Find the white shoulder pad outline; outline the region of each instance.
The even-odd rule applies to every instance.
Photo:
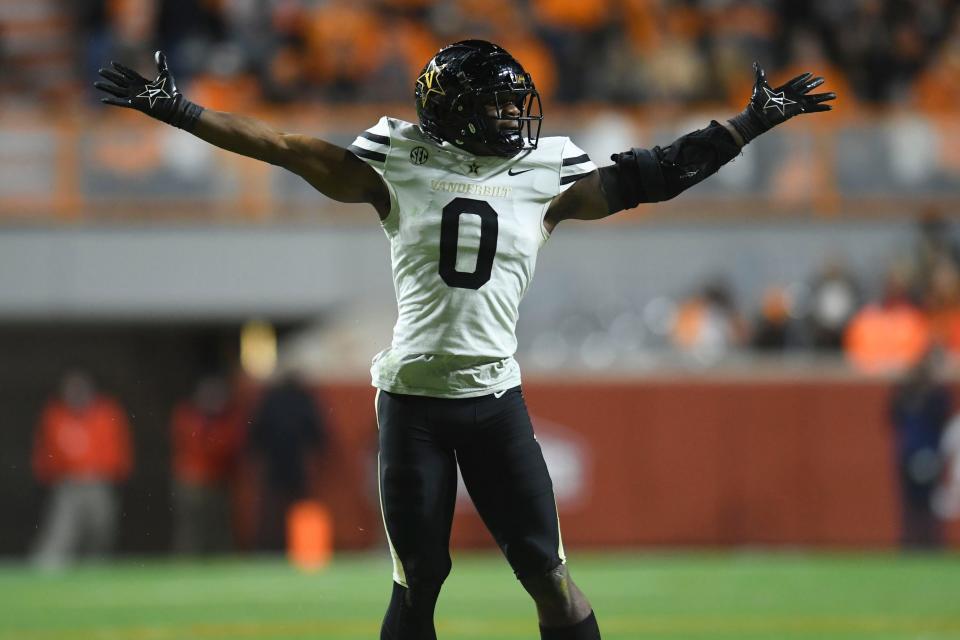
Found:
[[[597,170],[597,167],[589,157],[588,154],[581,149],[567,137],[562,152],[562,157],[559,175],[559,192],[563,192],[575,182],[586,177],[592,172]]]
[[[346,149],[367,163],[383,176],[386,168],[386,162],[391,146],[391,134],[388,119],[385,115],[379,120],[377,124],[361,133]]]
[[[392,132],[391,119],[384,115],[376,124],[363,132],[346,149],[371,167],[381,176],[389,194],[390,202],[390,209],[386,218],[381,219],[381,224],[388,235],[395,233],[398,227],[398,198],[395,188],[386,174],[388,157],[392,148]]]

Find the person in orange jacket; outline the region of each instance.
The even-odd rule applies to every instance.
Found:
[[[174,485],[174,525],[173,548],[176,553],[197,554],[228,550],[231,545],[229,489],[235,474],[244,439],[244,415],[238,411],[232,402],[226,381],[219,377],[211,376],[199,379],[192,397],[181,402],[174,408],[171,418],[172,466]]]
[[[58,396],[48,401],[42,412],[37,429],[32,463],[35,476],[39,482],[50,487],[49,501],[34,552],[34,559],[39,566],[47,568],[61,567],[81,556],[105,557],[113,550],[118,526],[119,499],[116,486],[129,476],[133,462],[127,416],[117,400],[98,392],[91,377],[84,371],[70,371],[63,377]]]

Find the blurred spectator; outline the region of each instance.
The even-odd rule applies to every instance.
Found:
[[[786,291],[781,287],[771,287],[764,294],[759,318],[756,324],[751,341],[752,346],[761,351],[781,351],[794,346],[790,320],[790,301]]]
[[[532,0],[520,3],[497,0],[325,0],[218,1],[198,0],[80,0],[70,4],[73,23],[51,19],[51,28],[79,30],[76,38],[52,37],[54,55],[43,54],[35,62],[51,69],[32,90],[49,92],[50,83],[70,83],[61,61],[85,60],[85,77],[91,77],[102,60],[123,59],[131,66],[148,68],[149,56],[156,47],[164,47],[183,84],[199,73],[259,75],[257,94],[272,101],[324,99],[389,101],[408,100],[414,75],[439,44],[473,36],[501,43],[519,58],[548,98],[555,87],[558,101],[620,100],[632,103],[729,99],[740,106],[750,85],[749,63],[759,59],[775,77],[812,69],[826,76],[829,88],[841,92],[840,108],[846,108],[857,98],[870,102],[899,101],[915,90],[922,105],[945,106],[956,84],[950,73],[957,36],[957,3],[868,0],[805,3],[762,0],[688,0],[680,3],[657,0]],[[21,6],[57,17],[60,0],[0,0],[11,6],[10,16],[33,15]],[[215,71],[210,69],[211,51],[227,48],[242,52],[240,65]],[[305,81],[285,85],[289,91],[278,92],[270,84],[301,72]],[[853,90],[844,91],[846,76]],[[83,49],[72,56],[69,47]],[[61,88],[60,95],[75,93]]]
[[[116,0],[103,3],[105,24],[101,25],[92,36],[88,45],[92,53],[88,58],[91,67],[88,77],[95,77],[95,69],[106,60],[123,60],[126,65],[134,68],[149,69],[152,65],[152,52],[157,46],[156,30],[157,24],[158,3],[148,0]]]
[[[844,344],[847,357],[860,370],[867,373],[887,373],[903,371],[915,365],[928,350],[931,340],[929,321],[909,297],[909,281],[906,270],[902,268],[893,268],[888,275],[882,300],[866,305],[854,316],[845,333]]]
[[[294,40],[279,45],[270,52],[264,62],[261,72],[261,80],[263,84],[264,98],[273,104],[287,104],[295,102],[302,97],[303,89],[307,81],[305,67],[303,63],[303,45],[299,42]]]
[[[332,0],[315,5],[309,13],[309,19],[306,30],[307,62],[308,73],[313,81],[322,84],[326,98],[338,101],[354,101],[360,96],[367,80],[383,61],[384,52],[381,46],[382,33],[386,30],[378,14],[369,3],[346,0]],[[410,88],[415,78],[410,78]]]
[[[943,3],[885,2],[881,0],[860,0],[832,13],[834,21],[826,25],[828,38],[836,55],[847,72],[857,94],[868,102],[881,102],[899,97],[910,76],[916,73],[931,52],[931,47],[942,32],[944,25],[934,25],[934,32],[921,31],[921,25],[928,25],[929,21],[921,21],[920,4],[939,5],[935,10],[941,20],[954,10]]]
[[[858,101],[855,93],[849,83],[845,71],[828,57],[823,40],[812,31],[795,30],[789,41],[789,52],[783,67],[776,70],[776,77],[784,82],[803,73],[812,72],[826,80],[820,90],[834,91],[839,98],[831,104],[833,111],[843,114],[849,109],[855,107]],[[750,91],[750,87],[741,85],[736,94],[731,95],[735,100]],[[741,82],[745,79],[743,74],[739,75]]]
[[[200,67],[191,87],[191,93],[199,103],[208,108],[226,111],[247,111],[253,108],[260,99],[260,86],[254,75],[246,70],[245,52],[234,44],[215,45],[209,49],[205,63]]]
[[[535,85],[543,100],[550,101],[556,94],[558,82],[561,82],[571,74],[565,70],[559,79],[557,68],[554,60],[546,46],[532,34],[512,25],[507,25],[503,32],[503,42],[509,43],[511,53],[531,75],[534,81]]]
[[[811,288],[808,319],[810,328],[811,345],[819,350],[840,350],[843,345],[843,336],[848,324],[858,309],[861,297],[859,288],[853,276],[839,259],[831,258],[824,266],[821,272],[814,281]]]
[[[184,64],[191,66],[196,63],[196,56],[202,52],[207,43],[222,41],[228,38],[227,15],[242,3],[232,2],[210,2],[206,0],[163,0],[157,4],[156,31],[159,43],[165,48],[171,65],[177,68]]]
[[[296,375],[290,374],[280,380],[265,392],[255,411],[249,434],[250,448],[259,468],[261,483],[258,546],[261,550],[276,551],[284,549],[286,538],[286,519],[288,511],[294,503],[307,497],[316,486],[316,474],[320,456],[324,451],[327,440],[326,430],[313,396]]]
[[[382,34],[381,47],[384,53],[381,63],[371,72],[371,76],[364,89],[362,97],[371,100],[387,101],[412,96],[412,79],[418,77],[423,66],[435,53],[440,45],[425,26],[413,20],[399,18],[392,21],[391,28]]]
[[[933,56],[929,64],[917,78],[914,90],[916,100],[919,106],[926,111],[938,113],[953,112],[960,103],[960,13],[954,17],[949,35]]]
[[[113,550],[118,526],[118,506],[117,484],[127,478],[131,470],[132,456],[127,418],[118,402],[108,396],[98,393],[89,374],[80,370],[68,372],[62,380],[58,397],[51,399],[44,408],[38,425],[33,456],[34,473],[40,482],[51,487],[47,508],[36,544],[35,561],[42,568],[58,568],[68,564],[79,556],[104,557]]]
[[[567,102],[595,98],[586,93],[587,84],[583,81],[592,75],[597,53],[603,50],[605,41],[609,34],[612,20],[612,0],[530,0],[531,16],[537,26],[538,34],[551,53],[556,67],[563,71],[558,77],[556,99]],[[508,41],[503,44],[512,51],[513,42]],[[539,79],[534,75],[534,83],[540,83]]]
[[[938,208],[930,207],[919,216],[917,223],[916,240],[909,257],[911,272],[911,292],[919,301],[926,298],[933,283],[933,273],[941,266],[955,270],[960,269],[960,248],[951,235],[949,223]]]
[[[948,262],[944,261],[935,267],[930,277],[930,285],[923,303],[929,319],[933,341],[947,350],[950,356],[955,359],[960,358],[960,274],[955,266]]]
[[[674,6],[664,8],[659,20],[659,26],[655,31],[656,37],[651,40],[657,44],[642,55],[641,76],[644,88],[643,98],[651,101],[683,103],[713,99],[709,77],[711,70],[704,60],[698,41],[702,19],[688,7]],[[741,95],[741,100],[749,95],[749,91]]]
[[[950,392],[940,379],[938,351],[930,350],[895,388],[890,405],[890,416],[894,428],[902,513],[902,543],[904,547],[937,547],[941,543],[939,525],[932,509],[931,498],[940,478],[941,468],[939,453],[941,436],[951,413]]]
[[[960,518],[960,414],[956,414],[951,420],[942,435],[940,446],[940,458],[945,471],[942,476],[940,486],[935,490],[932,503],[935,514],[942,520],[954,520]]]
[[[728,100],[737,106],[742,105],[752,89],[753,80],[749,71],[753,61],[761,62],[773,78],[780,78],[780,70],[772,68],[770,63],[775,55],[776,47],[787,43],[777,39],[779,17],[768,2],[740,1],[738,2],[698,3],[711,25],[708,36],[710,59],[704,66],[712,68],[722,90],[718,98],[726,96]]]
[[[197,554],[226,551],[231,548],[230,519],[230,486],[235,474],[244,438],[244,415],[239,413],[231,400],[226,381],[218,377],[208,377],[199,381],[192,397],[178,404],[173,411],[171,422],[172,458],[174,485],[174,527],[173,548],[176,553]]]
[[[13,65],[11,64],[5,32],[5,25],[0,21],[0,95],[15,88],[16,84],[13,78]]]
[[[736,309],[731,292],[726,284],[716,280],[706,285],[702,292],[688,299],[680,304],[671,336],[674,346],[691,355],[701,362],[710,363],[719,359],[733,348],[742,344],[746,334],[744,323]]]

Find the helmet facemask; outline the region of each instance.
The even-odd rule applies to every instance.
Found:
[[[469,135],[471,121],[467,124],[462,147],[478,155],[493,155],[511,157],[521,151],[537,148],[542,122],[542,104],[538,93],[531,83],[527,74],[526,82],[516,85],[499,87],[492,91],[477,92],[472,98],[475,116],[471,120],[480,135],[476,136]],[[516,115],[507,112],[507,107],[511,103],[520,114]],[[502,121],[516,123],[511,127],[502,127]],[[492,115],[488,110],[491,106],[494,111]]]

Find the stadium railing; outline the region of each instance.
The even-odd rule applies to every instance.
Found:
[[[212,148],[175,129],[161,126],[139,114],[92,108],[52,118],[39,112],[6,110],[0,117],[0,224],[100,222],[192,222],[256,223],[313,222],[336,224],[357,222],[353,208],[325,199],[292,174]],[[614,224],[677,215],[692,219],[756,217],[813,217],[819,219],[910,214],[933,201],[948,209],[960,204],[960,125],[955,117],[889,111],[806,120],[800,119],[755,142],[734,163],[678,200],[613,218]],[[616,110],[603,105],[547,113],[544,135],[569,135],[601,165],[610,153],[632,146],[666,145],[681,134],[729,114],[726,107],[693,112]],[[344,146],[385,112],[409,119],[416,117],[408,106],[317,107],[256,113],[283,130],[311,133]]]

